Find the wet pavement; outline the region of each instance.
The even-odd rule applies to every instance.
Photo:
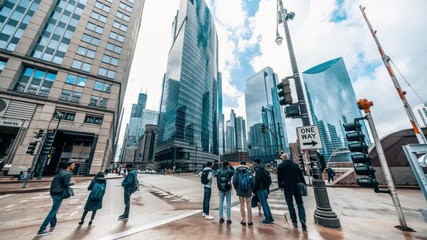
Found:
[[[262,216],[257,215],[258,210],[254,208],[254,226],[240,226],[240,215],[238,205],[232,208],[232,225],[218,223],[218,192],[214,186],[211,201],[211,213],[216,219],[212,221],[204,220],[201,215],[203,188],[198,177],[193,174],[169,175],[139,175],[142,186],[140,191],[132,195],[130,219],[126,222],[119,222],[116,217],[123,212],[123,191],[120,185],[121,179],[109,179],[102,209],[98,211],[93,224],[88,226],[89,215],[83,227],[78,225],[88,193],[86,188],[91,178],[75,179],[77,183],[74,188],[76,196],[64,201],[58,214],[58,224],[53,234],[39,239],[182,239],[186,240],[197,239],[338,239],[427,239],[427,225],[420,212],[420,208],[427,208],[427,205],[420,190],[402,189],[397,190],[408,226],[417,232],[403,232],[393,227],[399,224],[396,211],[388,194],[375,194],[372,190],[356,188],[327,188],[332,208],[341,220],[342,229],[325,228],[314,224],[313,214],[315,209],[315,201],[312,188],[309,186],[309,195],[304,198],[307,218],[308,232],[303,232],[301,228],[295,229],[286,221],[289,217],[283,194],[279,191],[272,191],[269,197],[276,224],[268,225],[261,225]],[[0,194],[0,239],[33,239],[37,230],[52,205],[47,189],[37,192]],[[36,183],[41,187],[50,185],[50,180],[43,183]],[[237,203],[237,196],[233,193],[232,202]],[[0,182],[0,190],[7,184]]]

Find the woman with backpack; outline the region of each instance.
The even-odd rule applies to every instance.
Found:
[[[83,214],[81,218],[81,221],[77,224],[82,225],[86,216],[89,211],[92,211],[91,219],[87,225],[91,225],[94,218],[96,214],[96,211],[102,208],[102,203],[106,188],[106,181],[104,172],[98,172],[96,176],[92,180],[89,186],[88,185],[88,190],[91,191],[85,205]]]

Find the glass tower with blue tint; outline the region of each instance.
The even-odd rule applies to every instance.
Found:
[[[266,67],[246,81],[245,99],[246,103],[246,119],[249,130],[248,136],[248,144],[251,146],[249,150],[249,156],[252,160],[258,158],[263,162],[270,162],[277,158],[281,150],[289,153],[289,150],[283,111],[279,101],[277,86],[278,78],[276,74],[271,67]],[[267,129],[265,133],[262,133],[261,124],[265,124]]]
[[[318,125],[323,146],[320,152],[325,156],[327,161],[333,152],[347,146],[347,141],[345,136],[345,132],[342,125],[345,123],[352,122],[354,118],[361,117],[361,113],[356,104],[356,96],[350,79],[344,62],[342,58],[336,58],[309,69],[303,72],[303,76],[305,84],[310,111],[314,124]],[[362,130],[366,137],[366,141],[370,145],[369,135],[362,120]]]
[[[199,168],[208,160],[218,161],[218,91],[218,41],[215,27],[211,13],[203,0],[181,0],[179,9],[172,25],[173,42],[169,53],[166,73],[163,80],[163,86],[159,117],[159,131],[156,158],[157,164],[161,167],[176,167],[184,170]]]

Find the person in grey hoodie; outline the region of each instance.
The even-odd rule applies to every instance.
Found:
[[[245,161],[242,161],[236,169],[233,179],[233,185],[236,190],[236,193],[239,197],[241,217],[242,219],[240,223],[244,225],[248,224],[249,226],[253,225],[252,219],[251,198],[254,185],[254,179],[252,171],[250,170]],[[245,202],[246,204],[247,213],[245,215]]]
[[[50,235],[54,229],[56,225],[57,221],[56,215],[62,203],[63,198],[63,194],[66,189],[72,185],[74,185],[74,180],[71,180],[71,171],[74,169],[75,165],[72,161],[65,164],[65,169],[61,170],[58,174],[56,174],[51,183],[50,189],[50,193],[53,203],[52,207],[42,224],[36,236],[43,236]],[[47,225],[50,224],[49,230],[47,230]]]
[[[203,211],[202,216],[207,220],[212,220],[215,218],[209,214],[210,203],[212,188],[211,189],[212,181],[214,176],[214,172],[211,167],[212,167],[212,162],[208,161],[206,167],[198,174],[201,178],[205,177],[203,176],[205,173],[208,181],[204,186],[204,192],[203,207]]]

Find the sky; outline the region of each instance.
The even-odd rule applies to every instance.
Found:
[[[337,57],[343,58],[355,91],[357,99],[365,98],[373,102],[372,115],[380,138],[399,130],[411,128],[407,114],[383,63],[374,40],[359,9],[359,5],[366,7],[365,11],[386,54],[390,57],[401,88],[407,92],[406,96],[411,107],[422,104],[427,98],[427,76],[423,73],[427,66],[427,19],[425,15],[427,0],[378,0],[374,1],[340,0],[283,0],[284,8],[296,13],[295,18],[288,23],[300,76],[307,69]],[[284,38],[284,29],[282,24],[276,25],[276,0],[206,0],[214,19],[219,41],[219,69],[222,73],[223,85],[223,112],[227,121],[233,108],[237,115],[246,118],[244,94],[246,80],[266,66],[271,66],[281,79],[292,74],[286,42],[279,46],[275,45],[276,29]],[[122,142],[125,126],[129,120],[132,103],[137,103],[138,93],[142,91],[148,93],[147,108],[158,111],[161,97],[161,84],[166,68],[168,53],[171,46],[171,28],[173,19],[178,9],[180,0],[146,0],[136,49],[124,102],[125,109],[120,140]],[[295,128],[302,125],[301,120],[295,119],[286,119],[289,142],[296,142],[296,132]],[[293,98],[298,99],[293,90]]]

